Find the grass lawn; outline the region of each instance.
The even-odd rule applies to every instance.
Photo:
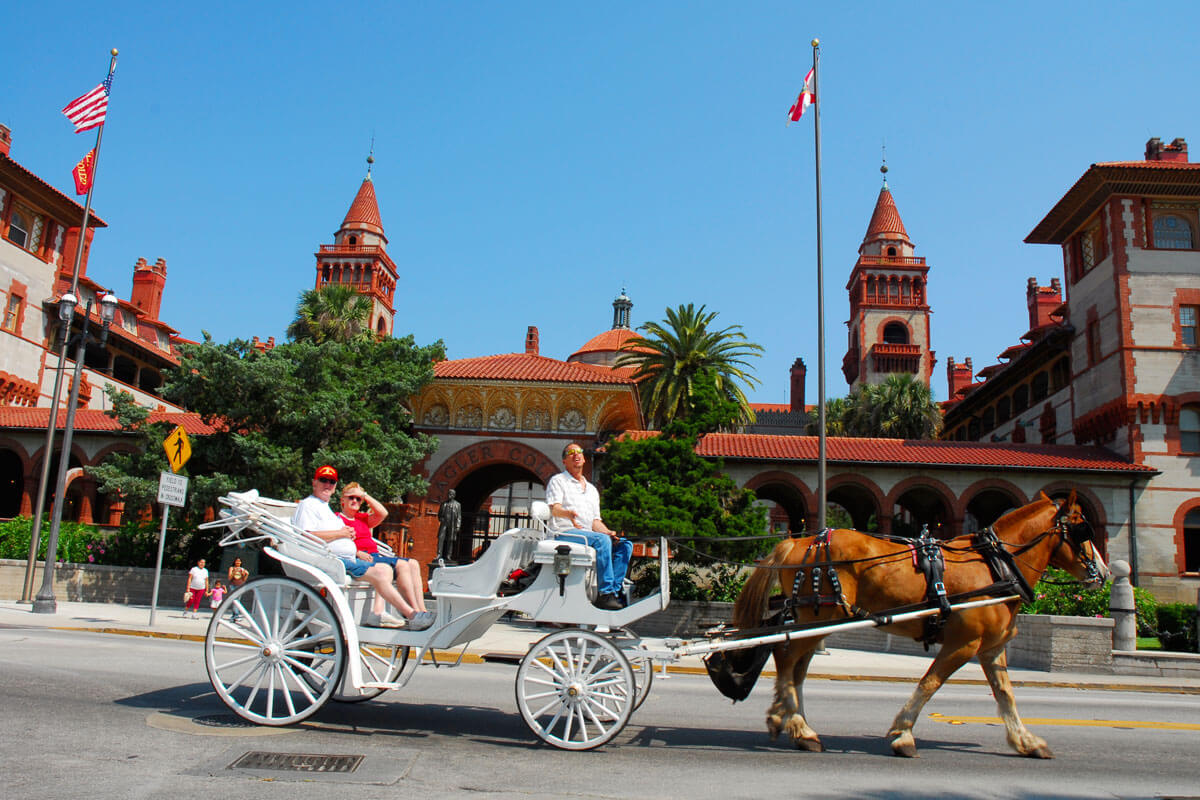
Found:
[[[1137,644],[1136,646],[1138,650],[1162,650],[1161,645],[1157,637],[1137,637]]]

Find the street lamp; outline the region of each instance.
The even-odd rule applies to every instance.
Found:
[[[40,532],[57,423],[57,411],[61,397],[62,377],[64,371],[68,336],[77,303],[75,295],[69,292],[60,297],[57,305],[60,323],[56,347],[58,358],[45,443],[43,450],[42,467],[31,528],[30,547],[24,577],[21,603],[31,603],[36,560],[40,541]]]
[[[53,580],[56,563],[58,538],[65,499],[66,474],[68,470],[80,384],[80,378],[88,340],[97,341],[101,348],[105,347],[111,323],[114,317],[118,301],[113,293],[100,294],[102,329],[99,340],[94,340],[89,331],[90,314],[93,302],[90,298],[85,308],[81,332],[77,338],[73,381],[69,398],[59,465],[50,529],[48,536],[42,585],[32,605],[33,613],[56,613],[56,604],[53,589]],[[69,292],[60,302],[60,316],[68,327],[78,300]],[[51,414],[56,414],[58,408],[53,408]],[[47,462],[50,456],[47,451],[46,456]]]

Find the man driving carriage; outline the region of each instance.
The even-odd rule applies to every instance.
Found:
[[[594,606],[607,610],[623,609],[622,586],[632,555],[633,547],[632,543],[607,527],[601,519],[598,490],[582,475],[586,459],[583,448],[573,441],[563,448],[564,471],[551,477],[546,486],[546,501],[552,514],[548,524],[556,538],[575,542],[582,538],[596,553],[596,571],[598,594]]]

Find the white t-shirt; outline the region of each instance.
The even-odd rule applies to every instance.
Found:
[[[198,590],[202,590],[206,588],[209,577],[209,573],[207,569],[195,566],[189,570],[188,577],[188,585],[189,589]]]
[[[338,530],[345,527],[345,523],[332,511],[327,503],[314,496],[310,495],[298,503],[291,520],[292,524],[306,531],[323,531]],[[326,542],[332,552],[341,558],[355,558],[357,551],[353,538],[340,538],[335,540]]]
[[[548,505],[561,504],[564,509],[575,511],[578,515],[575,524],[567,517],[551,516],[548,524],[551,530],[556,533],[578,529],[591,531],[594,521],[601,518],[598,489],[584,478],[582,488],[579,482],[565,471],[553,476],[546,484],[545,501]]]

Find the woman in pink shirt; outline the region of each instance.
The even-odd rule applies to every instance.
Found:
[[[380,502],[371,496],[355,481],[345,485],[341,495],[339,517],[355,531],[355,545],[358,551],[368,554],[375,563],[386,563],[393,567],[396,587],[407,603],[420,613],[427,613],[422,588],[422,578],[419,566],[414,559],[379,554],[376,540],[372,537],[372,530],[386,518],[388,512]],[[373,613],[383,612],[384,600],[377,595],[374,602]]]

